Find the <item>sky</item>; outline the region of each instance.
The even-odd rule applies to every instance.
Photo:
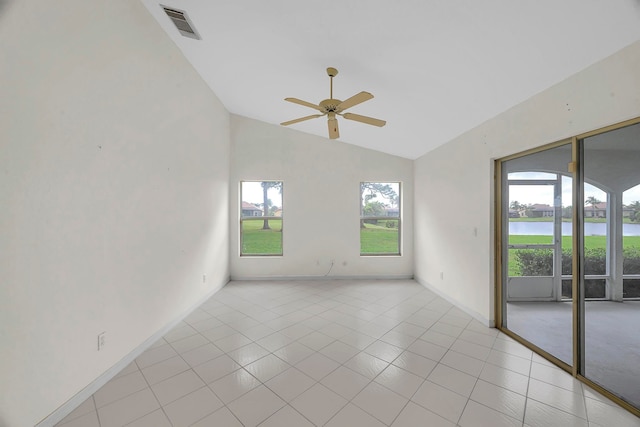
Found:
[[[552,186],[512,186],[510,197],[511,201],[517,201],[522,204],[536,204],[534,203],[553,205],[553,193]],[[263,202],[263,197],[262,188],[259,182],[242,182],[242,200],[254,204]],[[572,205],[572,197],[571,178],[567,177],[562,177],[562,206],[568,206]],[[640,201],[640,184],[628,190],[623,195],[623,204],[627,205],[635,201]],[[606,201],[606,193],[589,184],[585,184],[585,200],[592,196],[596,197],[599,201]],[[277,189],[269,189],[268,194],[269,198],[275,206],[282,207],[282,196]],[[555,178],[554,174],[536,173],[528,173],[529,180],[533,177],[541,179]],[[512,173],[508,175],[513,179],[520,179],[525,177],[522,173]],[[384,203],[389,204],[387,199],[377,198]]]
[[[259,204],[263,203],[263,190],[260,182],[250,181],[245,181],[241,183],[242,201],[248,202],[254,204]],[[268,197],[274,206],[282,207],[282,196],[278,189],[268,189]],[[379,194],[376,200],[388,205],[392,205],[390,201]],[[389,183],[393,189],[397,192],[399,191],[399,183]]]
[[[254,204],[263,203],[263,190],[260,182],[246,181],[241,183],[242,201],[248,202]],[[282,196],[279,190],[271,188],[268,191],[268,197],[271,201],[273,205],[282,208]]]
[[[543,186],[517,185],[510,188],[510,201],[517,201],[522,204],[547,204],[553,207],[553,187],[549,185]],[[568,206],[572,205],[572,194],[571,177],[562,176],[562,206]],[[542,179],[555,179],[555,174],[532,172],[524,173],[509,173],[509,179],[516,179],[533,178]],[[585,185],[585,200],[592,196],[603,202],[607,201],[605,192],[587,183]],[[640,201],[640,184],[623,193],[623,204],[628,205],[635,201]]]

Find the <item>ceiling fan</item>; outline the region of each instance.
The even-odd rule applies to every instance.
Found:
[[[286,126],[296,123],[324,116],[328,116],[328,130],[330,139],[335,139],[339,138],[338,122],[336,116],[337,114],[348,120],[352,120],[371,125],[381,127],[385,125],[386,121],[356,114],[350,113],[344,113],[345,110],[373,98],[373,94],[363,91],[343,101],[337,99],[333,99],[333,79],[338,73],[337,69],[330,67],[326,71],[330,78],[330,98],[322,101],[318,105],[295,98],[285,98],[286,101],[309,107],[319,111],[323,114],[316,114],[281,123],[281,125]]]

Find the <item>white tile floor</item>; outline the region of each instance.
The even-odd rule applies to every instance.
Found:
[[[413,281],[376,281],[336,281],[232,282],[216,294],[57,425],[61,427],[261,426],[282,427],[327,426],[331,427],[502,426],[640,426],[640,420],[501,333],[482,324]]]

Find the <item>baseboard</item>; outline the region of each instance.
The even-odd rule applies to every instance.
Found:
[[[135,348],[118,362],[102,374],[78,393],[44,419],[34,426],[36,427],[53,427],[63,419],[120,372],[159,339],[165,335],[186,317],[221,289],[229,282],[230,278],[223,284],[218,286],[209,292],[202,298]]]
[[[486,326],[491,327],[491,328],[495,327],[495,321],[487,318],[482,315],[474,310],[473,310],[456,300],[445,294],[441,291],[419,277],[413,278],[420,284],[455,306],[471,316]]]
[[[333,276],[327,276],[303,275],[297,276],[291,275],[293,276],[231,276],[231,281],[271,281],[316,280],[324,280],[328,281],[333,280],[410,280],[414,278],[413,275],[365,275]]]

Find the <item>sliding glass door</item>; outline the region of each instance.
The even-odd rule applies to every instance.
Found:
[[[584,310],[584,363],[580,370],[581,374],[637,407],[640,407],[640,296],[634,287],[640,273],[640,215],[636,216],[633,206],[640,205],[640,123],[587,137],[581,140],[584,187],[584,241],[583,245],[584,273],[582,277],[584,293],[581,303]]]
[[[640,414],[640,118],[620,125],[589,133],[527,153],[499,160],[496,164],[499,178],[497,182],[498,219],[497,226],[497,324],[502,330],[609,396],[636,414]]]
[[[571,229],[571,222],[563,223],[571,209],[572,182],[567,168],[572,156],[571,143],[502,162],[502,231],[503,251],[502,255],[503,311],[503,327],[507,328],[545,352],[568,365],[572,365],[572,311],[571,292],[567,292],[566,279],[571,280],[571,264],[572,244],[570,234],[562,231]]]

